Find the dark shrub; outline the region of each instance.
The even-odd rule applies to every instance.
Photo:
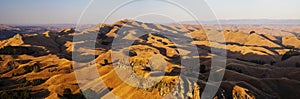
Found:
[[[206,70],[206,66],[204,65],[200,65],[200,73],[205,73],[206,72],[205,68]]]
[[[110,64],[109,63],[107,59],[104,59],[104,65]]]
[[[25,73],[29,73],[33,71],[33,67],[29,66],[24,67],[23,68],[25,71]]]
[[[0,54],[11,55],[17,55],[28,54],[29,55],[34,54],[34,51],[29,49],[30,48],[25,47],[13,46],[7,46],[1,49],[0,50]]]
[[[250,31],[250,35],[251,34],[257,33],[254,31]]]
[[[67,88],[65,89],[64,90],[63,96],[67,98],[68,99],[86,99],[82,93],[81,90],[79,93],[73,94],[71,90],[72,89]]]
[[[18,83],[22,83],[18,86],[20,87],[23,88],[21,87],[26,87],[31,85],[32,83],[31,82],[26,80],[26,78],[24,79],[22,79],[18,81]]]
[[[66,90],[65,88],[63,93],[64,97],[65,95],[69,95],[73,93],[72,92],[70,88],[66,88]]]
[[[23,85],[23,87],[30,86],[32,83],[30,81],[26,81]]]
[[[129,55],[130,57],[137,56],[137,53],[134,51],[129,51]]]
[[[0,91],[0,97],[4,99],[31,99],[32,98],[30,92],[27,90],[3,90],[5,91]]]
[[[26,78],[23,78],[17,81],[19,83],[25,83],[27,81]]]
[[[292,50],[296,47],[288,45],[287,44],[286,48]]]
[[[287,52],[283,55],[281,60],[283,61],[288,59],[294,56],[296,56],[300,55],[300,53],[293,49],[291,49],[291,50]]]
[[[47,80],[40,79],[36,79],[32,81],[32,85],[34,86],[39,85],[45,82]]]

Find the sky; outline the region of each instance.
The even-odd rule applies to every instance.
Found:
[[[78,24],[87,24],[108,23],[112,23],[118,20],[125,19],[132,19],[153,22],[169,22],[190,21],[197,20],[206,21],[218,19],[227,19],[225,20],[234,19],[300,19],[300,13],[298,13],[300,8],[300,0],[169,0],[170,2],[165,2],[162,0],[137,0],[130,2],[130,0],[59,0],[0,0],[0,24]]]

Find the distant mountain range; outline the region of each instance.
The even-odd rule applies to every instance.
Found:
[[[230,20],[217,20],[222,24],[280,24],[295,25],[300,25],[300,19],[281,19],[283,20],[279,19],[234,19]],[[214,24],[218,22],[216,21],[200,21],[202,25],[203,24]],[[184,21],[180,23],[184,24],[197,24],[197,22],[193,21]]]

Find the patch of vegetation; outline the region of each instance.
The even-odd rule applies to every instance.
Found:
[[[64,97],[66,95],[72,94],[72,92],[70,88],[65,88],[63,93]]]
[[[18,87],[22,87],[20,88],[24,87],[31,86],[29,85],[35,86],[39,85],[45,82],[47,79],[35,79],[31,81],[26,80],[26,78],[21,78],[23,79],[18,80],[18,83],[21,85]]]
[[[247,60],[239,58],[236,59],[238,60],[248,62],[254,63],[262,65],[266,64],[266,62],[261,60]],[[274,64],[273,60],[271,63],[270,61],[270,64]]]
[[[5,91],[0,91],[0,97],[6,99],[31,99],[32,98],[30,92],[31,91],[25,90],[3,90]]]
[[[15,68],[7,68],[2,72],[0,74],[4,74],[9,72]]]
[[[70,68],[70,69],[74,69],[73,65],[71,63]]]
[[[137,56],[137,53],[134,51],[129,51],[129,55],[130,57]]]
[[[29,73],[33,71],[33,67],[31,66],[26,66],[22,68],[25,70],[25,73]]]
[[[31,82],[26,79],[27,78],[23,78],[17,81],[20,85],[19,86],[20,88],[25,87],[31,85]]]
[[[31,82],[30,81],[26,81],[26,82],[20,85],[20,87],[24,87],[32,85],[31,84]]]
[[[298,53],[295,49],[289,49],[291,50],[287,52],[283,55],[281,60],[283,61],[288,59],[294,56],[299,56],[300,55],[299,51]]]
[[[251,34],[257,33],[254,31],[250,31],[250,35]]]
[[[66,97],[68,99],[86,99],[82,92],[81,92],[74,94],[72,92],[70,88],[65,88],[64,90],[63,97]],[[92,97],[92,99],[93,99],[93,98]]]
[[[41,79],[33,79],[35,80],[31,81],[31,85],[35,86],[38,85],[39,85],[45,82],[47,80]]]
[[[292,50],[296,49],[295,48],[294,46],[287,45],[286,48]]]
[[[19,83],[25,83],[27,81],[26,78],[22,78],[17,81]]]
[[[24,64],[28,63],[29,62],[33,60],[16,60],[17,63]]]
[[[59,71],[56,66],[54,69],[48,69],[48,72],[55,72]],[[73,66],[71,64],[70,68],[73,69]]]
[[[7,67],[14,69],[17,68],[17,65],[14,59],[12,59],[12,60],[8,62]]]
[[[29,49],[28,47],[13,46],[7,46],[1,49],[0,50],[0,54],[11,55],[17,55],[28,54],[29,55],[34,54],[34,51]]]
[[[106,59],[104,59],[104,63],[100,65],[103,66],[110,64],[108,63],[110,62]]]
[[[40,71],[41,70],[40,67],[41,66],[39,62],[38,61],[35,65],[34,63],[34,66],[26,66],[22,68],[25,70],[25,73],[29,73],[33,71],[34,73],[35,71],[35,73]]]

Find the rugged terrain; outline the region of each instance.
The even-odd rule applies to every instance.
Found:
[[[21,33],[13,32],[14,35],[3,38],[0,42],[0,86],[0,97],[29,97],[54,99],[59,98],[84,98],[83,94],[89,94],[88,98],[100,98],[98,97],[110,98],[114,95],[120,98],[161,98],[165,97],[174,98],[188,98],[199,99],[205,87],[210,73],[219,73],[211,68],[211,58],[217,55],[212,53],[210,45],[226,45],[225,51],[227,52],[226,67],[224,77],[220,87],[214,97],[224,99],[232,98],[237,99],[259,98],[257,99],[274,98],[292,99],[299,98],[300,88],[300,54],[299,50],[300,46],[300,41],[299,37],[293,35],[279,36],[258,32],[254,29],[249,32],[238,31],[224,28],[223,30],[209,29],[205,29],[200,26],[192,25],[165,25],[146,23],[130,20],[123,20],[110,24],[100,24],[88,29],[81,31],[76,31],[71,28],[59,31],[45,31],[42,33]],[[205,32],[211,32],[217,34],[224,33],[225,42],[209,42]],[[200,72],[196,69],[180,64],[182,59],[186,60],[193,59],[200,59]],[[121,55],[128,53],[129,60],[122,59],[112,60],[111,54],[117,52]],[[198,56],[188,57],[191,52],[188,47],[192,45],[196,45],[199,55]],[[100,78],[88,71],[94,68],[87,64],[92,63],[97,68]],[[112,43],[116,37],[121,37],[122,43],[114,45],[118,49],[112,49]],[[76,80],[76,72],[88,78],[80,81]],[[118,73],[131,71],[135,76],[125,74],[119,77]],[[125,80],[141,87],[135,87],[123,81],[122,78],[129,78]],[[18,31],[21,29],[5,26],[0,26],[14,31]],[[128,42],[134,42],[128,49],[122,46]],[[95,45],[93,50],[88,46],[91,42]],[[75,36],[83,38],[78,40],[72,40]],[[72,59],[72,53],[78,57],[82,58]],[[9,35],[9,32],[1,33],[0,35]],[[174,39],[181,43],[175,43],[170,39]],[[146,33],[146,35],[136,36],[141,33]],[[165,75],[158,75],[164,71]],[[94,58],[85,58],[92,55]],[[152,86],[144,89],[143,86]],[[97,37],[90,36],[88,35],[96,35]],[[192,40],[188,40],[190,35]],[[98,79],[88,79],[89,77]],[[84,64],[79,66],[76,64]],[[156,80],[159,78],[163,80]]]

